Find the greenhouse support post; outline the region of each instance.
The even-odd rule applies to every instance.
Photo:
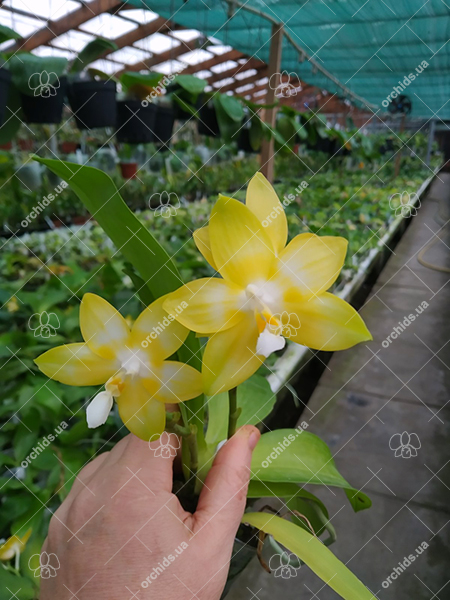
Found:
[[[283,36],[283,24],[272,24],[272,31],[268,69],[269,84],[266,99],[266,104],[273,104],[276,98],[276,90],[281,78],[280,71]],[[273,182],[274,150],[274,141],[272,136],[270,140],[263,139],[261,150],[261,171],[270,182]],[[272,108],[265,111],[265,121],[273,130],[275,126],[276,112],[276,108]]]
[[[426,158],[425,162],[428,167],[430,166],[431,155],[435,132],[435,120],[431,120],[430,125],[428,137],[428,141],[427,148]]]

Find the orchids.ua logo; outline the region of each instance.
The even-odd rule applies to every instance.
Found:
[[[387,337],[381,344],[384,348],[388,348],[390,344],[402,334],[418,317],[429,305],[425,300],[419,305],[415,309],[416,314],[412,313],[404,317],[402,321],[399,321],[397,326],[394,327],[392,331]]]
[[[44,551],[39,554],[35,554],[30,557],[28,564],[30,570],[34,573],[34,577],[39,577],[46,579],[57,576],[57,571],[60,567],[60,563],[56,554],[52,553],[48,553]]]
[[[141,588],[148,588],[151,583],[156,580],[158,576],[164,572],[168,566],[173,563],[178,556],[183,553],[183,552],[188,546],[187,542],[183,542],[174,550],[174,554],[170,554],[166,557],[164,557],[162,561],[158,563],[158,566],[154,567],[151,573],[145,580],[141,582]]]
[[[149,207],[155,212],[155,216],[160,216],[164,218],[169,218],[175,215],[180,207],[181,203],[176,193],[172,192],[162,191],[164,192],[154,194],[150,197],[149,202]]]
[[[282,313],[274,314],[271,320],[271,332],[275,335],[282,336],[286,338],[292,337],[295,333],[295,332],[301,328],[301,324],[298,316],[294,313],[287,313],[287,310]]]
[[[159,443],[155,444],[155,440],[149,439],[149,449],[153,452],[155,457],[167,458],[171,458],[176,456],[177,452],[181,446],[180,439],[176,436],[171,437],[168,433],[164,431],[161,435],[157,441]]]
[[[307,188],[309,184],[303,180],[293,191],[295,192],[290,194],[285,195],[281,203],[281,205],[277,205],[268,215],[262,222],[263,227],[268,227],[277,217],[280,213],[284,213],[284,208],[288,207],[291,203],[295,201],[298,196]]]
[[[295,428],[295,433],[291,433],[284,437],[282,441],[277,444],[273,449],[271,453],[261,463],[263,468],[268,468],[272,461],[276,460],[280,454],[281,454],[294,442],[298,435],[302,434],[304,430],[308,428],[309,424],[304,421],[302,421],[300,425]]]
[[[411,194],[405,191],[398,193],[394,194],[390,197],[389,204],[390,208],[394,211],[396,217],[401,216],[405,218],[416,216],[421,204],[419,199],[415,193]]]
[[[175,314],[169,313],[159,322],[157,326],[153,327],[152,331],[141,343],[142,348],[147,348],[152,341],[157,339],[157,338],[165,329],[167,327],[176,319]],[[188,302],[182,301],[175,309],[176,316],[180,314],[188,307]]]
[[[398,562],[398,566],[393,568],[393,572],[382,582],[382,587],[386,589],[417,559],[423,552],[423,551],[429,547],[428,543],[424,541],[415,549],[415,554],[410,554],[407,558],[406,555],[402,561]]]
[[[289,98],[298,94],[302,89],[297,75],[293,72],[289,73],[286,71],[282,71],[284,72],[272,74],[269,80],[269,87],[273,90],[275,90],[275,97]]]
[[[410,434],[406,432],[401,433],[397,433],[392,436],[389,441],[389,448],[394,451],[394,456],[397,457],[408,458],[415,457],[419,454],[417,451],[422,447],[418,436],[415,432]]]
[[[282,552],[281,554],[276,554],[271,557],[269,561],[269,568],[273,573],[274,577],[280,577],[283,579],[289,579],[297,576],[297,571],[301,568],[301,564],[297,556],[294,554],[286,552]]]
[[[44,311],[41,313],[35,313],[29,318],[28,325],[31,331],[34,331],[34,336],[46,338],[54,336],[57,334],[57,330],[60,326],[59,320],[56,314],[52,312],[50,313]]]
[[[29,87],[33,92],[35,96],[39,96],[46,98],[57,95],[57,91],[60,86],[60,82],[58,76],[53,72],[48,73],[45,69],[44,71],[32,74],[29,78],[28,83]]]

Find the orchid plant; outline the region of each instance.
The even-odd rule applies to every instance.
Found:
[[[126,206],[110,177],[97,169],[60,161],[33,157],[67,182],[134,269],[127,269],[145,309],[131,326],[104,298],[86,293],[80,306],[80,328],[84,341],[52,349],[36,359],[37,366],[49,377],[67,385],[106,385],[86,407],[89,428],[105,423],[116,399],[118,412],[126,428],[148,442],[173,431],[179,435],[185,484],[182,488],[192,507],[220,443],[233,435],[237,426],[262,422],[272,411],[276,399],[266,379],[257,372],[268,355],[285,347],[286,339],[316,349],[337,351],[372,338],[358,313],[347,303],[328,292],[338,276],[345,259],[347,243],[344,239],[302,233],[287,244],[288,231],[284,208],[269,182],[258,172],[249,183],[246,204],[221,195],[213,208],[208,225],[193,233],[197,247],[220,277],[206,278],[184,284],[172,259]],[[262,435],[253,455],[251,480],[248,491],[249,505],[254,498],[280,497],[287,509],[283,517],[265,512],[246,512],[242,521],[260,530],[259,537],[280,548],[280,544],[309,566],[341,596],[349,600],[371,600],[373,594],[326,548],[336,537],[326,508],[320,498],[302,488],[306,484],[342,487],[355,511],[371,507],[369,497],[353,488],[337,470],[328,446],[302,424],[302,428],[275,430]],[[283,449],[274,460],[266,460],[282,444]]]

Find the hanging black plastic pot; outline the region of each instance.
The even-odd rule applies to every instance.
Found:
[[[115,126],[117,118],[116,99],[116,83],[113,81],[99,81],[87,80],[85,81],[76,81],[70,84],[68,90],[68,94],[69,102],[75,117],[78,128],[82,130],[105,127],[110,127]]]
[[[6,103],[7,103],[8,95],[10,84],[11,76],[10,72],[6,69],[0,67],[0,125],[4,122]]]
[[[164,106],[158,105],[157,108],[154,129],[154,142],[157,143],[166,144],[171,140],[175,118],[174,109],[170,106]]]
[[[247,153],[252,153],[256,151],[252,148],[250,141],[250,129],[248,128],[242,128],[238,139],[238,150],[241,150]]]
[[[22,107],[25,119],[28,123],[47,124],[56,124],[60,122],[62,118],[62,111],[67,89],[67,77],[61,77],[56,83],[50,84],[43,84],[35,90],[35,95],[29,96],[22,93],[21,96]]]
[[[154,132],[157,109],[155,105],[148,103],[147,106],[143,106],[140,100],[123,100],[117,102],[117,115],[116,136],[119,142],[135,144],[144,143],[149,143],[154,141]]]
[[[198,133],[212,137],[217,137],[220,135],[220,131],[214,106],[207,103],[201,107],[199,112],[198,129]]]

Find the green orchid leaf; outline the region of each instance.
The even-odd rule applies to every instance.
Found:
[[[118,49],[117,44],[113,41],[101,38],[96,38],[89,42],[80,52],[74,60],[69,70],[70,73],[79,73],[91,63],[99,58],[107,51],[114,51]]]
[[[273,393],[266,378],[256,374],[237,387],[237,404],[242,410],[237,422],[238,427],[248,424],[255,425],[261,422],[271,413],[276,401],[276,394]]]
[[[68,62],[66,58],[50,56],[41,57],[25,52],[21,52],[9,57],[8,65],[12,78],[12,82],[18,89],[22,93],[29,96],[34,96],[34,92],[41,85],[50,85],[59,88],[59,79],[64,72]]]
[[[0,44],[4,43],[6,41],[13,39],[19,39],[22,37],[19,33],[8,27],[3,25],[0,25]]]
[[[319,437],[302,429],[297,429],[282,429],[266,433],[262,435],[254,451],[251,466],[254,479],[270,482],[287,482],[333,486],[344,489],[349,500],[355,512],[371,507],[371,501],[364,493],[356,490],[349,485],[336,468],[330,449]]]
[[[174,77],[173,83],[178,85],[191,95],[194,96],[198,96],[205,88],[208,84],[207,80],[197,77],[193,75],[185,75],[181,74]]]
[[[122,86],[124,92],[128,95],[138,97],[139,99],[143,99],[152,92],[164,76],[163,74],[155,72],[140,73],[138,72],[125,72],[120,76],[119,80]]]
[[[208,425],[205,440],[208,445],[215,446],[222,441],[227,439],[228,429],[229,408],[228,397],[228,392],[217,394],[217,395],[208,399],[207,407],[208,411]]]
[[[219,100],[221,105],[225,112],[231,120],[240,124],[244,116],[244,113],[242,105],[240,101],[236,98],[232,96],[225,94],[219,94]]]
[[[243,514],[242,522],[263,531],[267,534],[272,535],[275,540],[281,544],[311,568],[313,572],[317,575],[345,600],[374,600],[375,597],[349,569],[316,537],[301,527],[291,522],[277,516],[259,512]]]

